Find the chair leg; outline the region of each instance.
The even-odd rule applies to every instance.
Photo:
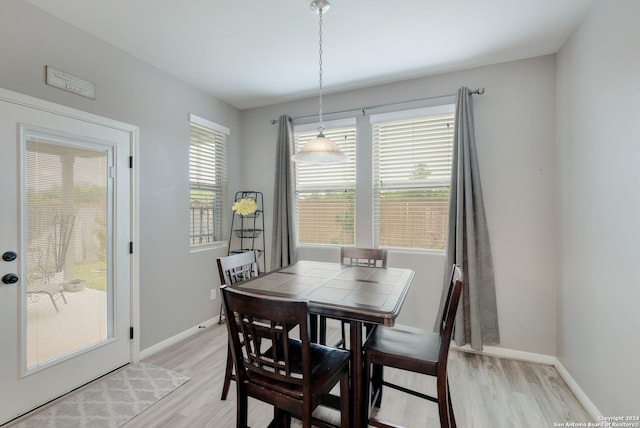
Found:
[[[236,421],[236,428],[248,428],[248,397],[246,393],[241,386],[238,386],[237,391],[237,401],[236,408],[237,412]]]
[[[290,428],[291,424],[291,415],[287,412],[283,410],[274,407],[274,419],[270,425],[281,428]]]
[[[365,355],[363,383],[364,389],[363,396],[363,400],[365,404],[365,415],[364,417],[368,420],[370,416],[372,408],[371,403],[372,393],[375,394],[375,390],[371,384],[371,371],[372,369],[369,357],[366,353]]]
[[[311,407],[310,403],[307,402],[303,404],[302,409],[302,413],[301,417],[302,425],[303,428],[312,428],[312,413],[313,409]]]
[[[455,422],[454,412],[451,399],[450,389],[448,379],[447,380],[447,392],[448,404],[449,412],[450,428],[457,428],[456,421]]]
[[[51,301],[57,313],[58,311],[59,313],[59,309],[52,294],[51,293],[47,293],[50,298]],[[65,302],[66,304],[66,301]]]
[[[350,402],[349,383],[349,372],[346,370],[340,382],[340,398],[341,424],[341,428],[349,428],[351,424]]]
[[[449,423],[450,419],[449,415],[450,405],[448,398],[448,384],[446,374],[443,376],[438,376],[437,383],[437,402],[439,414],[441,428],[451,428]]]
[[[233,373],[232,375],[233,367],[233,359],[231,353],[230,347],[228,346],[225,375],[224,377],[223,386],[221,397],[221,400],[226,400],[230,387],[230,383],[232,379]]]
[[[374,404],[373,402],[373,407],[380,408],[382,400],[383,386],[383,371],[384,367],[381,365],[373,365],[372,370],[372,391],[376,398]]]

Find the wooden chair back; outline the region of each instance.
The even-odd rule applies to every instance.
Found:
[[[373,267],[386,268],[387,262],[387,251],[383,249],[360,248],[356,247],[341,247],[340,252],[340,263],[349,265]]]
[[[251,251],[247,252],[217,258],[217,262],[221,285],[234,285],[252,278],[256,277],[260,274],[259,269],[258,256],[256,251]]]
[[[460,298],[463,286],[463,275],[459,266],[454,265],[452,269],[447,296],[439,328],[441,343],[438,361],[441,367],[446,371],[446,366],[451,339]]]
[[[221,285],[235,285],[241,282],[257,277],[259,273],[258,253],[255,251],[250,251],[217,258],[217,264]],[[235,380],[235,376],[233,373],[233,358],[229,347],[227,354],[226,367],[221,396],[221,400],[226,400],[230,387],[231,380]],[[220,322],[223,322],[223,305],[221,305],[220,312]]]
[[[272,404],[274,408],[274,419],[269,426],[291,426],[291,416],[299,417],[304,428],[311,428],[314,420],[313,410],[327,399],[334,386],[340,383],[340,398],[341,428],[348,428],[350,423],[349,365],[350,355],[348,351],[331,348],[311,343],[309,308],[306,301],[257,294],[223,285],[221,292],[227,318],[237,322],[227,322],[231,351],[236,369],[237,403],[237,427],[246,427],[248,410],[247,399],[251,397]],[[297,323],[300,340],[290,337],[290,327]]]
[[[310,342],[307,302],[266,296],[257,296],[251,293],[223,286],[223,298],[228,319],[236,319],[237,323],[228,323],[238,378],[241,383],[254,377],[261,379],[268,378],[273,380],[273,386],[278,385],[285,390],[304,388],[310,383],[311,375]],[[301,341],[288,336],[290,324],[298,324],[300,333]],[[299,344],[302,360],[292,354],[293,343]],[[301,372],[294,376],[293,364],[297,364],[296,370]]]

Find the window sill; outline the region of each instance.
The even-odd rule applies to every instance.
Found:
[[[198,246],[190,247],[189,252],[192,253],[197,253],[224,248],[226,249],[228,245],[228,241],[217,241],[212,243],[204,245]]]

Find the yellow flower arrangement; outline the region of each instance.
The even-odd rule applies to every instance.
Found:
[[[247,216],[255,213],[257,209],[257,205],[255,201],[251,199],[247,199],[243,198],[233,204],[232,209],[235,212],[239,215],[243,216]]]

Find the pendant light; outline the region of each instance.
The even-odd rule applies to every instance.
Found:
[[[346,162],[348,158],[338,147],[334,142],[324,136],[322,101],[323,92],[322,45],[322,21],[323,13],[327,11],[330,5],[327,0],[313,0],[310,6],[312,10],[317,11],[319,15],[319,124],[317,137],[305,143],[301,150],[296,154],[291,157],[293,161],[300,163],[317,164],[329,164]]]

